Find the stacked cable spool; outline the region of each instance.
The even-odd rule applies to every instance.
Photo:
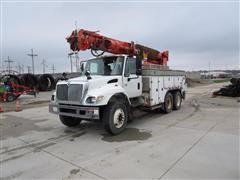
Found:
[[[35,75],[28,73],[27,74],[23,74],[18,76],[14,75],[5,75],[1,76],[0,81],[5,82],[6,80],[9,81],[14,81],[14,83],[22,85],[29,87],[33,89],[36,89],[40,91],[50,91],[54,89],[55,89],[57,79],[55,78],[50,74]]]
[[[54,89],[55,89],[56,83],[54,77],[50,74],[43,74],[38,76],[38,80],[39,90],[42,91],[50,91]]]

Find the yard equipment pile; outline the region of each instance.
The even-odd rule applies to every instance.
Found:
[[[231,84],[227,86],[225,86],[219,90],[214,92],[213,95],[216,96],[220,95],[223,96],[236,97],[240,97],[240,78],[233,78],[230,80]]]

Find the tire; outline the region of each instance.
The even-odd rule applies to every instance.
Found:
[[[81,119],[73,117],[67,116],[65,116],[59,115],[60,120],[65,126],[72,127],[79,125],[81,123]]]
[[[115,101],[109,103],[104,110],[103,119],[103,124],[106,131],[111,134],[114,135],[121,133],[126,127],[129,116],[128,112],[127,107],[124,103],[120,102],[115,102]]]
[[[6,98],[6,101],[9,102],[13,102],[16,98],[17,97],[13,94],[8,94]]]
[[[178,91],[177,91],[173,93],[173,109],[176,110],[180,109],[181,108],[182,98],[181,93]]]
[[[165,96],[163,108],[164,108],[164,113],[166,113],[166,114],[171,112],[173,108],[173,97],[171,93],[169,91]]]

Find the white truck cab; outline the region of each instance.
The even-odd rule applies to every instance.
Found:
[[[181,71],[176,71],[165,69],[158,65],[143,65],[134,57],[122,55],[114,56],[103,56],[88,60],[81,65],[82,73],[80,77],[58,82],[56,86],[56,92],[54,92],[49,105],[49,111],[52,113],[58,114],[63,124],[67,126],[76,126],[83,120],[101,120],[103,123],[106,130],[112,134],[117,134],[123,131],[126,126],[133,108],[150,109],[162,108],[167,113],[171,112],[174,109],[180,109],[182,100],[185,96],[186,87],[185,82],[185,72]]]

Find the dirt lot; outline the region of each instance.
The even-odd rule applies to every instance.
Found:
[[[239,103],[236,98],[231,98],[221,97],[211,98],[211,92],[224,84],[221,83],[189,88],[187,99],[180,110],[171,113],[166,115],[156,112],[149,113],[141,112],[136,112],[134,119],[128,126],[127,130],[121,134],[116,136],[110,136],[106,134],[102,127],[101,123],[84,122],[76,128],[69,128],[62,125],[59,121],[57,116],[48,113],[48,106],[37,107],[26,109],[20,112],[7,112],[1,114],[0,125],[1,134],[0,155],[1,179],[7,179],[20,178],[24,179],[31,178],[48,178],[67,179],[76,178],[107,179],[120,178],[171,179],[175,178],[182,179],[201,179],[205,178],[212,179],[239,179]]]

